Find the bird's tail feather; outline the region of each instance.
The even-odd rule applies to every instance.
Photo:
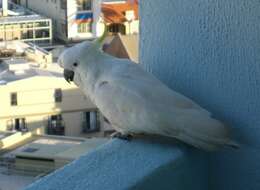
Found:
[[[197,138],[195,138],[186,134],[181,134],[177,137],[176,138],[182,141],[199,149],[202,149],[208,151],[214,151],[219,149],[219,147],[214,144],[206,142]]]
[[[165,135],[169,136],[174,137],[186,143],[207,151],[214,151],[220,149],[221,147],[228,146],[234,148],[238,148],[239,146],[236,142],[232,141],[231,142],[230,136],[229,129],[220,122],[210,117],[208,117],[203,114],[200,120],[199,115],[198,115],[188,118],[186,117],[179,122],[177,123],[180,123],[179,133],[177,133],[177,135],[175,130],[172,134],[170,127],[172,128],[172,126],[169,126],[167,130],[166,128],[163,130],[168,132]]]
[[[240,148],[239,147],[239,144],[235,142],[231,141],[224,143],[215,142],[211,142],[192,136],[190,136],[186,134],[182,134],[177,137],[176,138],[184,142],[197,148],[202,149],[206,151],[214,151],[218,150],[222,147],[230,147],[236,149]]]

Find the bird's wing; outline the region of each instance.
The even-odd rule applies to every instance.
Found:
[[[128,89],[132,91],[139,96],[144,97],[147,102],[152,102],[155,104],[160,104],[164,106],[179,108],[188,109],[199,109],[200,111],[210,115],[210,113],[206,110],[201,107],[190,99],[184,96],[179,93],[172,90],[156,78],[151,74],[144,71],[138,65],[130,63],[132,64],[123,64],[116,67],[110,74],[106,74],[106,77],[103,79],[108,81],[115,86],[122,88]]]
[[[227,144],[229,140],[228,132],[222,124],[216,120],[210,117],[207,111],[206,111],[187,98],[171,90],[158,80],[140,69],[130,68],[126,73],[116,71],[108,73],[97,82],[94,93],[95,102],[104,115],[112,120],[111,123],[120,126],[121,130],[125,132],[161,134],[161,135],[174,137],[185,142],[207,150],[214,150],[221,144]]]
[[[126,113],[130,123],[132,119],[140,121],[147,120],[152,116],[157,119],[158,123],[163,123],[167,119],[163,119],[168,114],[177,116],[176,113],[186,113],[192,111],[207,114],[209,113],[187,98],[171,90],[158,80],[138,67],[137,68],[129,66],[131,67],[125,69],[129,72],[122,72],[122,68],[115,71],[107,73],[95,84],[94,96],[96,105],[104,112],[103,114],[109,118],[117,117],[114,121],[123,123],[126,121],[118,121],[121,119],[119,118],[126,119]]]
[[[112,77],[107,77],[98,82],[95,86],[94,94],[93,95],[95,103],[97,106],[106,117],[110,119],[110,121],[113,125],[117,125],[122,127],[129,128],[129,126],[124,124],[126,123],[130,124],[133,121],[139,120],[138,118],[141,111],[146,109],[145,106],[148,103],[145,99],[144,94],[136,89],[132,89],[134,86],[132,82],[128,79],[121,80],[118,78]]]

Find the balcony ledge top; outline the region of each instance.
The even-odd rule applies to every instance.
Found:
[[[183,162],[179,162],[184,156],[189,148],[185,148],[181,145],[177,145],[173,143],[158,142],[157,140],[146,140],[136,139],[129,142],[116,139],[113,139],[106,144],[87,154],[81,157],[70,164],[43,178],[26,188],[26,190],[56,190],[60,189],[65,190],[76,190],[91,189],[96,190],[104,189],[109,190],[126,189],[130,189],[141,183],[146,178],[156,172],[160,168],[170,165],[176,168]]]

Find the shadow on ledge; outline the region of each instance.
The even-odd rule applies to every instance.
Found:
[[[124,189],[147,190],[159,189],[168,190],[208,190],[208,167],[206,154],[194,149],[176,143],[160,140],[136,139],[129,142],[117,139],[113,139],[106,144],[100,147],[93,152],[89,153],[61,169],[43,178],[26,188],[26,190],[120,190]]]

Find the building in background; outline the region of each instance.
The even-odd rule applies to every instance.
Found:
[[[103,144],[109,140],[105,138],[91,138],[67,137],[59,136],[41,135],[37,134],[37,130],[33,131],[27,132],[0,132],[0,184],[1,190],[19,190],[42,177],[67,164]]]
[[[57,64],[49,62],[49,52],[36,47],[25,44],[25,47],[20,46],[20,54],[16,53],[12,58],[4,61],[0,65],[0,97],[1,101],[0,118],[0,129],[12,131],[29,131],[38,127],[45,126],[41,134],[75,136],[104,136],[105,132],[103,122],[103,118],[95,106],[83,93],[76,85],[67,83],[64,79],[63,74],[63,69]],[[9,45],[8,49],[18,49],[16,43]]]
[[[116,0],[118,1],[112,0],[103,0],[102,5],[102,11],[104,19],[105,22],[108,27],[109,32],[112,34],[118,33],[125,34],[135,34],[139,33],[139,26],[138,5],[138,0]]]
[[[7,168],[11,173],[17,171],[23,172],[33,176],[41,175],[45,175],[69,163],[83,154],[85,154],[89,151],[103,144],[109,140],[108,138],[90,138],[68,137],[53,136],[47,135],[41,135],[33,134],[22,140],[19,138],[20,132],[16,132],[0,139],[0,142],[4,143],[9,139],[13,139],[15,142],[13,147],[9,147],[9,149],[4,149],[0,148],[0,163],[3,163],[3,161],[11,163],[11,167]],[[26,132],[25,135],[31,132]]]
[[[42,43],[47,44],[52,42],[52,24],[51,19],[24,8],[6,0],[0,1],[1,6],[0,25],[0,41],[7,41],[18,40],[27,42]]]
[[[104,25],[100,16],[100,0],[15,0],[15,2],[38,13],[46,16],[51,18],[53,22],[54,37],[61,40],[66,42],[73,41],[79,41],[85,39],[90,39],[95,38],[102,35],[104,29]]]
[[[122,35],[119,33],[118,32],[108,44],[104,44],[103,48],[104,52],[105,52],[115,57],[122,58],[130,59],[132,61],[136,63],[139,63],[139,45],[138,47],[139,41],[139,35],[135,34],[131,35]]]

